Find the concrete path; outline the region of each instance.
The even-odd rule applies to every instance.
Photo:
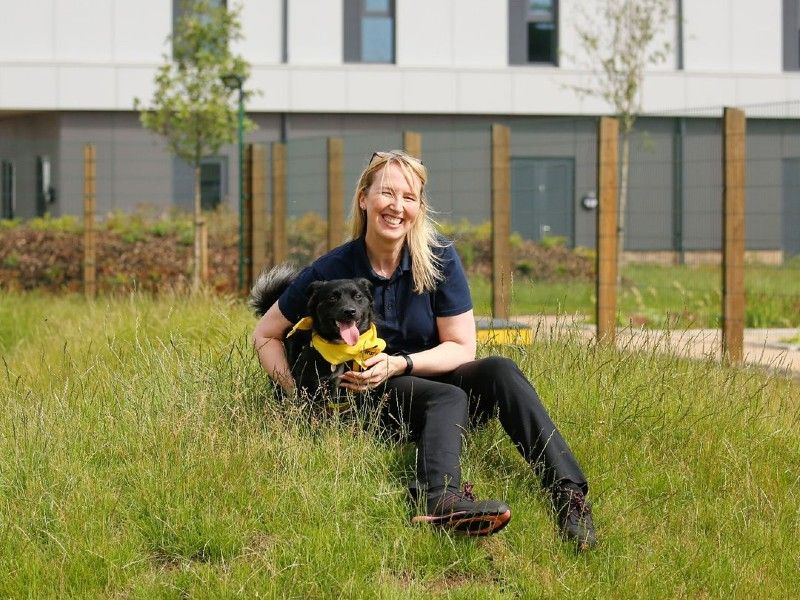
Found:
[[[617,333],[617,346],[622,349],[641,350],[655,349],[694,358],[703,358],[719,360],[721,352],[721,329],[699,329],[668,331],[627,328],[618,328]],[[799,329],[746,329],[744,335],[744,347],[745,363],[762,366],[774,370],[790,373],[793,377],[800,378],[800,344],[788,344],[782,340],[798,335]],[[533,328],[534,336],[547,338],[555,336],[576,335],[588,341],[594,339],[596,330],[594,325],[584,323],[582,317],[535,315],[514,316],[511,320],[525,323]]]

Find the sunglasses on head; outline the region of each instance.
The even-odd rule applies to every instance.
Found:
[[[416,162],[422,165],[422,161],[418,158],[403,152],[393,150],[391,151],[377,151],[373,153],[368,164],[372,164],[376,157],[387,159],[396,158],[400,158],[404,160]]]

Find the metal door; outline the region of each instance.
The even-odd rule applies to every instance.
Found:
[[[800,254],[800,158],[784,159],[783,164],[783,236],[782,245],[785,257],[789,257]]]
[[[574,160],[567,158],[511,158],[511,195],[512,203],[511,230],[520,234],[525,238],[537,241],[550,236],[560,236],[566,238],[568,246],[573,246],[574,216],[573,203],[574,175]]]

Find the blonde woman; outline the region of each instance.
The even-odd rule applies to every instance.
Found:
[[[453,246],[436,232],[425,191],[427,172],[421,161],[401,151],[375,152],[359,178],[352,205],[353,239],[323,256],[301,272],[260,319],[252,337],[261,363],[268,375],[288,392],[297,386],[283,346],[286,334],[307,312],[307,289],[312,282],[349,278],[366,278],[374,288],[373,306],[379,336],[386,342],[386,349],[366,361],[365,370],[344,372],[340,386],[357,393],[376,390],[389,399],[383,410],[386,426],[402,421],[417,444],[417,480],[425,499],[423,513],[412,519],[473,535],[485,535],[497,532],[509,522],[512,512],[504,502],[475,499],[469,485],[460,491],[460,460],[462,436],[470,422],[484,422],[499,408],[499,418],[509,436],[552,494],[553,504],[562,534],[583,550],[596,544],[591,509],[584,497],[589,487],[578,463],[548,415],[537,394],[513,361],[499,356],[476,360],[476,333],[471,298],[465,274]]]

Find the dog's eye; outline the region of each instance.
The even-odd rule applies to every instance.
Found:
[[[359,300],[362,298],[362,294],[360,292],[356,292],[352,295],[355,300]]]

